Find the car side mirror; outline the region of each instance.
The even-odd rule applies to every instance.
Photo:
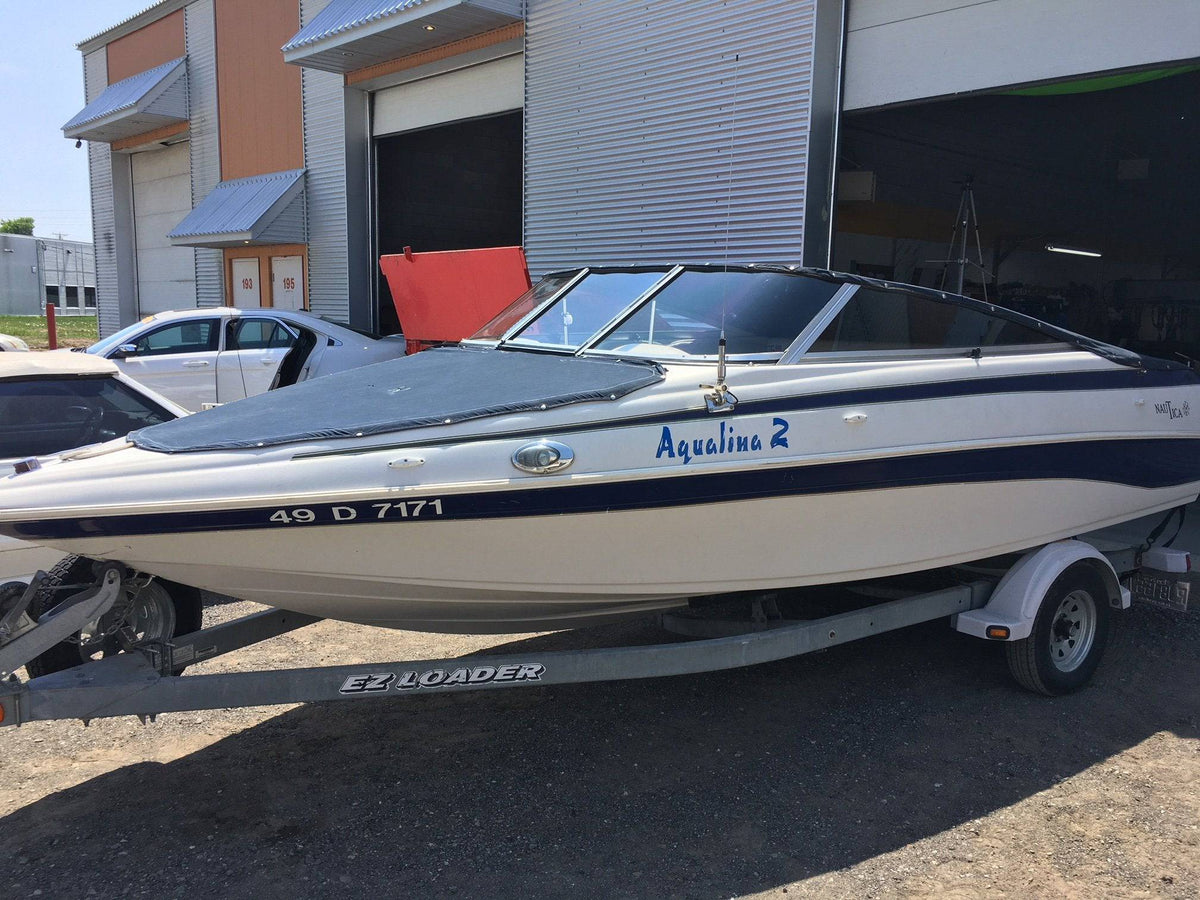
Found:
[[[136,344],[129,343],[120,345],[110,356],[114,359],[124,359],[137,354],[138,349]]]

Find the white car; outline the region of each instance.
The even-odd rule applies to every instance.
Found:
[[[175,311],[152,315],[86,348],[86,353],[112,359],[125,374],[192,411],[262,393],[268,389],[404,355],[406,346],[403,337],[381,337],[353,329],[308,313],[286,310],[221,307]]]
[[[188,412],[123,375],[111,361],[83,354],[43,352],[0,354],[0,478],[11,475],[14,463],[34,457],[42,457],[119,437],[139,428],[170,421]],[[64,554],[9,538],[0,538],[0,583],[28,579],[39,569],[50,569]]]
[[[0,352],[7,351],[20,351],[25,352],[29,351],[29,345],[21,338],[5,334],[0,334]]]

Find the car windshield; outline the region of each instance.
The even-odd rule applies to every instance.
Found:
[[[697,267],[680,270],[591,270],[505,341],[515,346],[577,351],[581,348],[619,354],[657,358],[706,358],[716,354],[721,333],[725,333],[730,358],[778,357],[830,301],[841,285],[836,282],[780,271],[729,270]]]
[[[123,436],[133,430],[176,419],[174,414],[114,377],[84,377],[72,376],[0,381],[0,459],[14,459],[51,454]]]
[[[131,343],[132,339],[144,331],[147,325],[153,321],[153,317],[148,316],[119,331],[102,339],[87,347],[85,352],[95,355],[104,355],[125,343]]]

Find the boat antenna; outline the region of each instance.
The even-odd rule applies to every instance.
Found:
[[[725,248],[725,274],[729,271],[730,253],[733,184],[736,149],[736,138],[738,94],[738,81],[740,70],[740,53],[735,55],[734,63],[733,96],[731,107],[729,159],[728,160]],[[728,287],[726,283],[723,293],[721,327],[718,344],[717,390],[727,394],[726,375],[726,362],[727,344],[725,326]]]
[[[730,131],[727,176],[727,191],[724,271],[728,272],[730,257],[730,243],[733,185],[735,154],[736,128],[737,124],[738,80],[740,69],[740,54],[735,54],[730,121]],[[722,309],[722,336],[724,332],[724,303]]]
[[[725,329],[728,289],[727,282],[722,288],[721,321],[718,344],[717,372],[714,385],[701,385],[701,388],[712,390],[705,397],[709,412],[731,411],[737,402],[737,398],[729,391],[726,383],[727,361],[727,342]],[[735,54],[732,94],[727,180],[725,247],[723,275],[729,272],[734,166],[735,161],[738,91],[738,78],[740,70],[740,54]]]

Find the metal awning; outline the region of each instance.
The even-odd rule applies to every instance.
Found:
[[[64,137],[109,143],[189,120],[186,56],[182,57],[108,86],[102,93],[62,127]]]
[[[282,48],[285,62],[333,72],[344,73],[396,59],[498,29],[524,20],[521,0],[334,0]]]
[[[167,235],[173,246],[230,247],[251,244],[289,244],[306,242],[305,221],[304,169],[299,169],[221,182]]]

